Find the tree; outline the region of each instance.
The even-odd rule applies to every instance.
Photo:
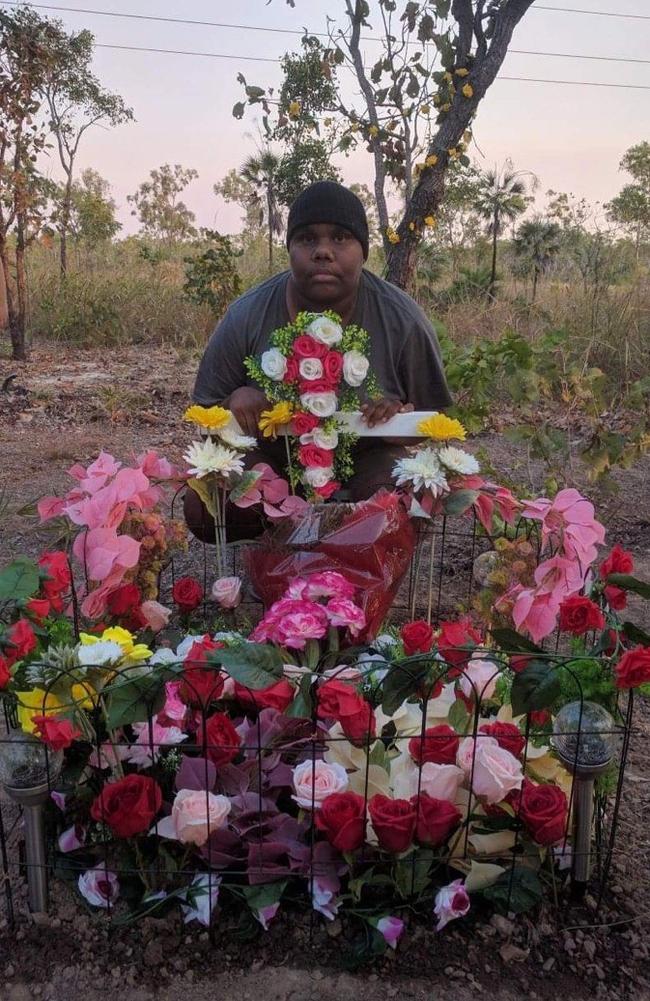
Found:
[[[466,249],[475,242],[479,224],[479,216],[477,210],[481,187],[481,174],[475,166],[464,167],[456,161],[450,166],[445,185],[445,197],[438,211],[436,232],[437,242],[449,250],[452,268],[452,279],[458,279],[460,267],[466,255]]]
[[[135,206],[131,214],[138,216],[145,234],[164,240],[169,245],[196,236],[197,232],[194,226],[195,214],[178,197],[192,181],[200,176],[194,168],[183,168],[180,164],[173,165],[165,164],[150,172],[150,180],[143,182],[134,194],[127,196],[127,200]]]
[[[492,240],[491,278],[488,293],[490,298],[495,298],[498,239],[506,223],[512,221],[525,210],[527,206],[525,182],[521,178],[521,172],[513,172],[507,164],[502,171],[496,169],[486,172],[481,179],[477,209],[482,218],[488,222],[488,234]]]
[[[83,135],[93,126],[99,124],[117,126],[133,119],[133,113],[120,96],[104,89],[91,71],[94,37],[88,30],[60,38],[55,57],[47,74],[44,91],[50,113],[50,126],[55,137],[59,157],[65,177],[57,224],[60,237],[60,278],[65,279],[67,268],[67,238],[70,227],[75,162]]]
[[[620,169],[627,171],[634,179],[634,183],[625,185],[618,195],[605,206],[611,220],[631,230],[634,235],[636,259],[638,263],[641,242],[650,230],[650,143],[645,141],[628,149],[620,163]]]
[[[273,268],[273,236],[282,232],[282,218],[278,203],[277,190],[277,180],[276,176],[279,164],[279,159],[269,148],[247,158],[240,171],[241,176],[257,190],[263,192],[263,199],[265,203],[266,223],[268,231],[268,255],[269,273]]]
[[[112,239],[122,227],[115,217],[116,205],[110,194],[110,185],[98,172],[91,168],[87,168],[82,171],[79,181],[73,181],[69,193],[69,208],[66,214],[67,224],[69,232],[77,243],[83,242],[90,247],[94,247]],[[60,221],[67,193],[67,184],[55,186],[53,197],[55,206],[51,219],[60,233]]]
[[[289,207],[298,195],[310,184],[319,180],[340,180],[340,172],[332,165],[326,143],[322,141],[308,138],[296,144],[280,157],[275,176],[278,201],[283,205]]]
[[[208,305],[214,312],[217,317],[221,316],[231,301],[240,294],[242,287],[241,280],[236,265],[236,258],[242,254],[235,251],[229,238],[211,230],[202,230],[202,234],[212,244],[207,250],[195,257],[184,257],[186,279],[183,290],[187,298],[200,305]]]
[[[533,281],[531,303],[535,302],[539,277],[544,273],[561,249],[561,234],[559,226],[555,223],[538,218],[523,222],[518,229],[514,241],[515,252],[528,273],[532,273]]]
[[[261,199],[254,185],[240,174],[236,168],[232,168],[221,180],[213,185],[214,194],[223,198],[226,202],[240,205],[244,213],[242,220],[245,231],[251,235],[256,234],[263,225],[264,217],[264,211]]]

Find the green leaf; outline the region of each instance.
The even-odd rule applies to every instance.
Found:
[[[622,630],[625,636],[634,643],[637,643],[644,646],[650,646],[650,635],[642,629],[637,626],[633,623],[627,621],[623,623]]]
[[[512,685],[511,694],[512,712],[515,717],[532,711],[547,709],[554,703],[560,694],[561,690],[560,680],[554,666],[546,662],[533,660],[521,672],[516,674]]]
[[[479,495],[477,490],[464,489],[453,492],[446,497],[443,503],[445,514],[452,516],[464,514],[474,503]]]
[[[287,880],[276,882],[242,887],[242,892],[251,911],[256,911],[279,902],[287,885]]]
[[[232,111],[232,115],[237,119],[242,119],[244,115],[245,107],[244,102],[237,102],[233,107]]]
[[[530,640],[522,636],[514,630],[507,628],[499,628],[491,630],[491,634],[498,645],[504,652],[512,652],[519,653],[523,652],[542,653],[542,649]]]
[[[106,689],[106,712],[107,726],[113,730],[130,723],[143,721],[160,710],[165,702],[164,681],[168,671],[154,676],[140,677],[125,683],[121,682],[112,687]]]
[[[607,585],[613,585],[621,588],[627,591],[631,591],[639,595],[646,600],[650,600],[650,583],[646,582],[627,574],[615,574],[609,574],[606,580]]]
[[[452,705],[448,715],[448,719],[449,725],[453,727],[456,732],[463,735],[467,733],[470,727],[470,716],[464,703],[458,698]]]
[[[406,856],[396,861],[394,868],[394,879],[396,887],[403,898],[419,895],[429,885],[431,868],[435,857],[433,849],[429,848],[414,849],[414,850]]]
[[[522,913],[531,909],[541,902],[543,894],[542,887],[537,875],[533,870],[519,865],[512,871],[506,871],[491,885],[481,891],[485,899],[491,902],[499,912],[504,913],[510,911],[516,914]]]
[[[243,643],[240,645],[211,652],[208,658],[209,662],[222,665],[233,679],[251,689],[261,689],[268,688],[283,677],[283,663],[279,651],[274,647],[262,644]]]
[[[420,660],[409,661],[405,660],[391,667],[383,682],[382,709],[388,715],[392,715],[402,704],[407,699],[415,693],[429,669],[429,664]]]
[[[304,718],[311,719],[313,711],[313,702],[311,694],[312,678],[310,674],[301,679],[298,692],[293,701],[285,712],[285,715],[291,718]]]
[[[39,590],[39,571],[33,562],[25,558],[18,558],[4,568],[0,573],[0,600],[11,600],[18,601],[30,599]]]
[[[231,490],[228,498],[231,502],[235,502],[245,495],[261,476],[261,472],[251,470],[247,470],[242,476],[239,482]]]

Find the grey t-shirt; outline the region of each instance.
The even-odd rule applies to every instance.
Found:
[[[351,322],[365,329],[370,335],[370,365],[384,394],[412,404],[416,410],[436,410],[450,405],[452,399],[446,383],[437,337],[431,324],[421,309],[407,293],[364,269],[362,274],[357,301]],[[286,288],[289,272],[285,271],[252,288],[232,303],[210,338],[199,367],[193,393],[194,401],[205,406],[221,403],[237,388],[254,384],[244,368],[244,359],[249,355],[258,356],[266,349],[272,332],[290,322],[286,301]]]

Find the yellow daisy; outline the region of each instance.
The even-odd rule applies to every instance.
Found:
[[[440,413],[435,413],[430,417],[420,422],[417,429],[419,434],[427,437],[435,441],[444,441],[450,439],[456,439],[464,441],[466,437],[466,430],[463,426],[457,419],[448,417],[444,414]]]
[[[262,411],[258,424],[264,438],[276,438],[279,428],[289,423],[293,414],[293,408],[291,403],[285,401],[277,403],[271,410]]]
[[[216,405],[208,408],[197,405],[193,405],[186,410],[183,416],[184,420],[193,422],[199,426],[212,431],[218,430],[224,427],[230,422],[231,416],[230,411],[222,407]]]

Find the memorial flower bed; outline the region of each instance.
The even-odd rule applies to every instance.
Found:
[[[454,620],[389,625],[367,610],[360,580],[324,565],[289,576],[252,631],[237,630],[235,609],[242,597],[242,581],[216,574],[209,595],[194,578],[176,578],[171,605],[157,592],[158,573],[184,541],[181,527],[162,513],[163,492],[186,477],[152,452],[125,468],[105,453],[88,468],[72,467],[76,485],[66,498],[47,498],[38,506],[42,518],[59,518],[73,535],[71,549],[44,553],[38,562],[17,559],[0,573],[0,693],[17,735],[42,747],[51,796],[48,811],[58,864],[90,906],[130,919],[179,908],[184,920],[218,925],[220,910],[238,909],[266,928],[281,907],[310,910],[327,922],[338,916],[363,926],[375,952],[395,946],[413,911],[442,929],[452,920],[493,908],[518,913],[536,906],[548,888],[561,889],[571,862],[574,798],[572,775],[557,753],[557,717],[569,703],[596,704],[609,712],[614,730],[630,726],[623,701],[631,690],[650,684],[650,638],[623,617],[628,590],[648,597],[648,586],[634,577],[632,557],[617,546],[597,560],[604,533],[589,502],[574,491],[561,491],[554,500],[521,501],[481,477],[474,458],[448,443],[460,430],[435,420],[424,433],[431,438],[395,471],[400,489],[383,500],[419,518],[478,515],[494,546],[477,600]],[[269,516],[298,528],[314,509],[282,505],[289,497],[264,470],[254,477],[222,466],[220,488],[239,498],[256,488]],[[224,612],[233,617],[232,630],[210,626]],[[601,789],[615,783],[616,752]],[[542,644],[559,630],[558,653]],[[539,528],[539,553],[525,530]]]

